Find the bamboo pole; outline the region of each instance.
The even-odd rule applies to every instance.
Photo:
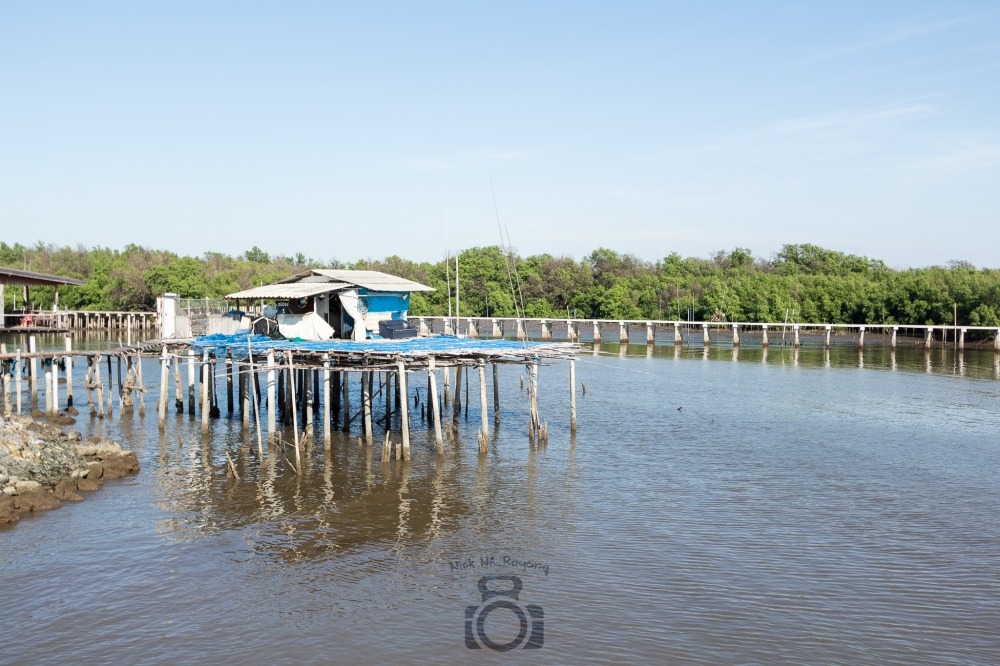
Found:
[[[227,414],[232,416],[234,409],[234,398],[233,391],[234,387],[233,374],[233,367],[232,350],[228,348],[225,358],[225,366],[227,385]]]
[[[402,457],[410,460],[409,417],[408,412],[409,408],[407,396],[406,371],[404,359],[400,358],[397,362],[397,381],[396,385],[401,399],[397,400],[401,415],[402,449]]]
[[[429,356],[428,366],[429,390],[431,400],[431,410],[435,433],[435,439],[437,447],[437,451],[439,455],[443,454],[443,439],[441,430],[440,415],[436,383],[435,360],[433,356]]]
[[[2,372],[3,396],[2,412],[9,416],[13,410],[11,396],[11,370],[9,361],[0,362],[0,372]],[[0,343],[0,354],[7,355],[7,348],[5,343]]]

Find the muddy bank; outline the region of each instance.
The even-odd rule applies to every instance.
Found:
[[[78,501],[84,499],[79,491],[97,490],[108,479],[115,479],[139,471],[139,464],[134,452],[124,450],[113,441],[82,442],[79,432],[65,432],[56,426],[26,418],[0,418],[0,526],[18,521],[23,513],[57,508],[65,501]]]

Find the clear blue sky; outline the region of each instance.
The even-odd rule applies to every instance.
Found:
[[[739,246],[766,258],[786,243],[808,243],[883,259],[893,266],[923,266],[964,259],[982,267],[1000,267],[1000,2],[403,2],[66,2],[0,0],[0,239],[9,242],[122,247],[130,242],[197,256],[208,250],[238,255],[255,244],[273,253],[350,261],[396,254],[416,260],[439,260],[448,244],[453,249],[499,242],[490,181],[514,247],[521,253],[581,256],[601,246],[653,260],[673,252],[700,257]]]

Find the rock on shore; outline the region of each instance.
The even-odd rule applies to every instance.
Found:
[[[52,509],[61,506],[62,501],[76,501],[84,499],[78,491],[98,490],[106,479],[114,479],[139,471],[139,464],[134,452],[123,450],[117,443],[107,440],[95,442],[82,442],[79,432],[65,432],[55,426],[20,417],[8,418],[0,417],[0,525],[16,522],[24,512]]]

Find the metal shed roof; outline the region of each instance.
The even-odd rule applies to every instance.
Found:
[[[0,267],[0,283],[7,284],[17,284],[33,286],[70,285],[83,285],[84,281],[76,279],[33,272],[3,267]]]
[[[417,282],[378,271],[363,270],[312,269],[281,281],[278,284],[305,283],[313,283],[317,277],[324,278],[336,282],[341,282],[375,291],[397,292],[426,292],[435,291],[435,289]]]
[[[228,299],[264,299],[273,298],[277,299],[304,298],[336,290],[353,287],[353,285],[342,282],[325,282],[321,283],[312,282],[308,283],[294,283],[265,285],[233,293],[224,297]]]

